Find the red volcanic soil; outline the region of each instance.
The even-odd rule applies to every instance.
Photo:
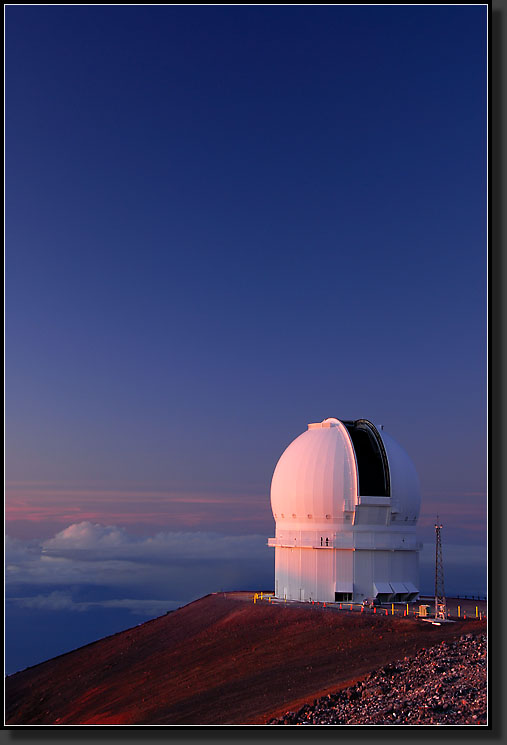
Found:
[[[475,619],[437,626],[414,619],[335,610],[315,605],[296,605],[246,601],[247,594],[209,595],[176,611],[12,675],[6,678],[6,724],[11,725],[36,724],[260,724],[314,699],[349,685],[375,668],[434,644],[458,637],[463,633],[485,629],[485,622]]]

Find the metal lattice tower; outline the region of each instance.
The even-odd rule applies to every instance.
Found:
[[[435,553],[435,618],[446,618],[446,604],[444,584],[444,576],[442,552],[441,534],[441,530],[443,526],[439,523],[437,514],[437,521],[435,525],[436,550]]]

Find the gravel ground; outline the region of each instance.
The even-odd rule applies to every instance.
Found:
[[[452,642],[442,642],[438,645],[427,649],[423,648],[414,657],[406,657],[371,673],[363,680],[344,690],[324,697],[304,706],[296,712],[287,712],[282,718],[269,720],[268,724],[277,725],[487,725],[486,676],[486,659],[487,639],[485,634],[473,634],[469,633]]]

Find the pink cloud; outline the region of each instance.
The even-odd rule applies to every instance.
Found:
[[[270,529],[272,519],[269,500],[266,496],[195,493],[190,494],[153,490],[112,489],[96,488],[56,487],[45,484],[7,484],[6,503],[6,521],[9,532],[14,535],[21,531],[26,538],[27,525],[32,525],[31,534],[44,524],[67,524],[78,521],[90,521],[130,526],[134,530],[145,532],[154,526],[173,529],[192,528],[222,528],[244,526],[248,532],[254,527],[263,531]]]

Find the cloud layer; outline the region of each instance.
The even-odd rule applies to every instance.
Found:
[[[266,537],[261,535],[243,536],[225,536],[217,533],[203,532],[160,532],[153,536],[144,538],[132,535],[123,527],[102,525],[86,521],[70,525],[52,538],[42,543],[42,553],[46,556],[72,558],[82,560],[101,561],[105,560],[152,561],[172,560],[180,562],[185,559],[192,560],[250,559],[266,553]]]
[[[177,607],[203,594],[221,589],[240,589],[242,585],[256,587],[255,579],[272,575],[273,556],[264,536],[226,536],[215,533],[163,533],[144,538],[130,534],[125,528],[113,525],[107,526],[85,521],[72,524],[44,542],[28,541],[6,537],[6,580],[8,601],[20,607],[39,609],[89,610],[94,607],[122,607],[155,614]]]
[[[7,538],[6,547],[7,596],[25,607],[57,607],[59,603],[69,608],[71,595],[65,588],[81,589],[81,595],[92,593],[92,588],[107,588],[106,597],[99,600],[102,605],[106,601],[141,607],[134,599],[157,605],[162,611],[211,591],[256,586],[256,576],[262,585],[272,582],[273,556],[263,535],[233,536],[207,532],[161,532],[149,537],[139,537],[116,525],[105,526],[87,521],[70,524],[51,538],[41,542]],[[444,546],[444,561],[446,573],[454,588],[467,584],[466,577],[472,571],[478,579],[486,574],[486,554],[483,546],[449,543]],[[423,583],[431,585],[431,574],[434,563],[434,546],[425,542],[420,558]],[[78,610],[85,610],[100,602],[95,598],[81,597]],[[473,591],[484,592],[484,586]],[[42,596],[39,588],[47,590]],[[30,590],[28,595],[22,588]]]
[[[115,608],[126,609],[132,613],[144,616],[149,615],[157,616],[185,605],[185,601],[133,598],[114,599],[98,601],[75,601],[70,592],[54,590],[48,594],[40,594],[29,597],[9,597],[9,602],[20,608],[25,608],[31,610],[84,612],[98,608]]]

